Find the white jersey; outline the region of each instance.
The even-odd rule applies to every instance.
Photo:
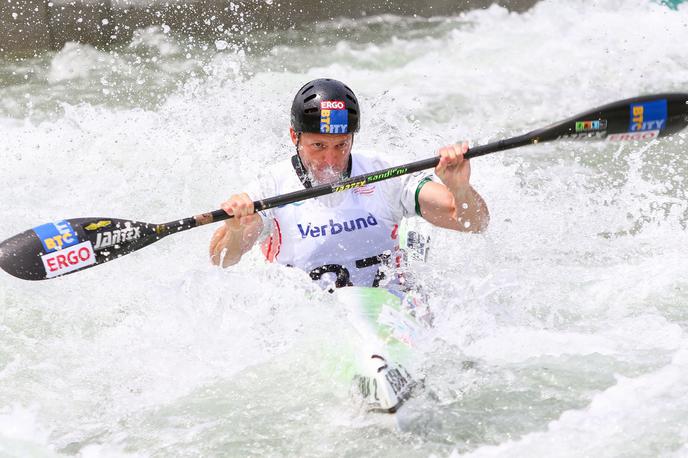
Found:
[[[264,225],[262,237],[263,252],[268,260],[300,268],[310,274],[311,278],[325,284],[336,282],[337,286],[355,285],[360,286],[378,286],[380,260],[398,250],[398,225],[403,217],[419,214],[418,195],[422,186],[430,179],[428,173],[417,173],[387,180],[341,192],[306,200],[260,212]],[[248,194],[254,201],[302,189],[303,185],[293,167],[291,161],[287,160],[274,165],[258,180],[257,189],[249,190]],[[351,177],[391,167],[390,163],[374,155],[356,153],[352,156]]]

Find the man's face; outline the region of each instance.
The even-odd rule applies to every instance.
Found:
[[[299,154],[304,165],[309,174],[314,185],[331,183],[341,180],[347,168],[352,144],[353,134],[333,134],[301,133],[299,145]],[[291,127],[290,132],[292,141],[296,146],[298,138],[297,134]]]

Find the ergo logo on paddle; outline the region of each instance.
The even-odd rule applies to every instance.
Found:
[[[653,130],[651,131],[647,131],[633,132],[614,134],[609,135],[606,139],[608,141],[642,141],[651,140],[659,136],[660,130]]]
[[[320,109],[323,110],[323,109],[328,110],[342,110],[346,109],[345,103],[342,101],[321,101],[320,105]]]
[[[55,252],[44,255],[41,257],[46,273],[46,278],[51,278],[71,272],[87,266],[95,264],[95,255],[90,241],[86,241]]]

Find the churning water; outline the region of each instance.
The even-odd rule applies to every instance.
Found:
[[[2,274],[0,292],[0,455],[7,456],[523,456],[688,456],[688,136],[681,135],[646,144],[550,143],[474,159],[472,181],[491,207],[492,223],[486,234],[468,235],[432,230],[433,246],[428,263],[418,269],[428,285],[438,324],[421,346],[413,369],[426,377],[426,390],[409,404],[400,430],[356,410],[348,397],[348,384],[340,375],[353,331],[343,324],[340,304],[310,283],[305,273],[264,263],[256,253],[227,271],[211,267],[206,254],[212,226],[187,232],[105,265],[52,281],[29,283]],[[294,92],[309,79],[328,75],[348,82],[363,102],[363,127],[355,145],[384,152],[399,163],[431,156],[438,146],[466,138],[478,144],[531,130],[605,103],[642,94],[688,90],[688,4],[674,9],[641,0],[546,0],[518,15],[497,7],[456,16],[427,19],[389,16],[337,21],[237,43],[201,41],[156,28],[138,31],[130,45],[106,52],[76,43],[32,59],[0,61],[1,239],[48,221],[85,216],[109,216],[157,223],[214,209],[231,194],[244,189],[265,166],[290,154],[288,109]]]

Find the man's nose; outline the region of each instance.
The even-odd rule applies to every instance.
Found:
[[[328,147],[324,153],[323,158],[326,165],[331,166],[336,165],[339,161],[341,155],[341,151],[334,147]]]

